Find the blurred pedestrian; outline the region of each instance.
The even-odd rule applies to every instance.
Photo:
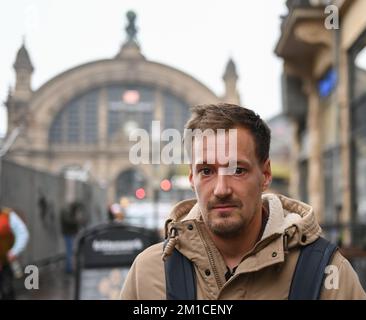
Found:
[[[78,202],[73,202],[66,207],[62,209],[61,214],[61,230],[64,238],[66,253],[66,257],[65,272],[71,274],[74,270],[73,265],[73,261],[74,241],[76,236],[81,228],[86,222],[83,205]]]
[[[22,271],[18,260],[19,256],[25,249],[29,239],[29,233],[25,224],[19,216],[11,208],[0,207],[0,300],[8,300],[15,299],[15,294],[13,286],[13,277],[22,277]]]
[[[108,215],[110,222],[120,222],[124,221],[125,217],[125,213],[124,210],[121,206],[121,205],[117,203],[114,203],[108,206]]]

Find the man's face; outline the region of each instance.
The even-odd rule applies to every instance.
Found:
[[[219,140],[215,141],[216,153],[215,163],[209,164],[213,161],[207,161],[213,148],[209,140],[205,140],[193,139],[194,150],[202,150],[201,154],[193,152],[191,170],[189,177],[190,182],[195,191],[202,214],[204,222],[211,232],[218,236],[227,238],[237,236],[245,232],[247,226],[249,226],[253,218],[257,214],[261,214],[261,208],[262,204],[261,197],[262,192],[268,187],[271,181],[271,172],[269,159],[264,163],[260,163],[255,154],[255,142],[250,132],[244,128],[237,128],[237,135],[236,158],[235,165],[233,169],[233,174],[222,174],[223,169],[228,167],[228,163],[219,163],[217,156],[218,152],[223,150],[229,150],[229,138],[227,134],[222,141],[225,145],[225,149],[223,145],[220,146]]]

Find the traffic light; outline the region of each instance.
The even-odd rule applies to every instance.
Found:
[[[141,200],[145,198],[146,194],[146,193],[144,188],[139,188],[135,191],[135,195],[137,199]]]
[[[172,184],[170,180],[166,179],[165,179],[161,181],[160,186],[161,189],[166,192],[170,191],[172,187]]]

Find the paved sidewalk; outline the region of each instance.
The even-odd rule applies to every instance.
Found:
[[[39,269],[39,289],[27,290],[24,286],[24,279],[21,281],[17,279],[15,283],[16,293],[16,300],[70,300],[74,299],[75,285],[75,275],[66,274],[64,271],[64,261],[59,262],[53,263],[47,266],[41,267]]]

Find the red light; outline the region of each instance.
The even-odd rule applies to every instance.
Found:
[[[135,193],[136,197],[137,198],[141,200],[141,199],[145,198],[145,196],[146,194],[144,189],[142,188],[138,188],[140,189],[137,189]]]
[[[167,179],[165,179],[161,181],[160,186],[163,191],[170,191],[170,190],[172,186],[171,182]]]
[[[136,90],[128,90],[123,93],[122,98],[123,102],[127,104],[133,105],[138,103],[140,98],[139,92]]]

